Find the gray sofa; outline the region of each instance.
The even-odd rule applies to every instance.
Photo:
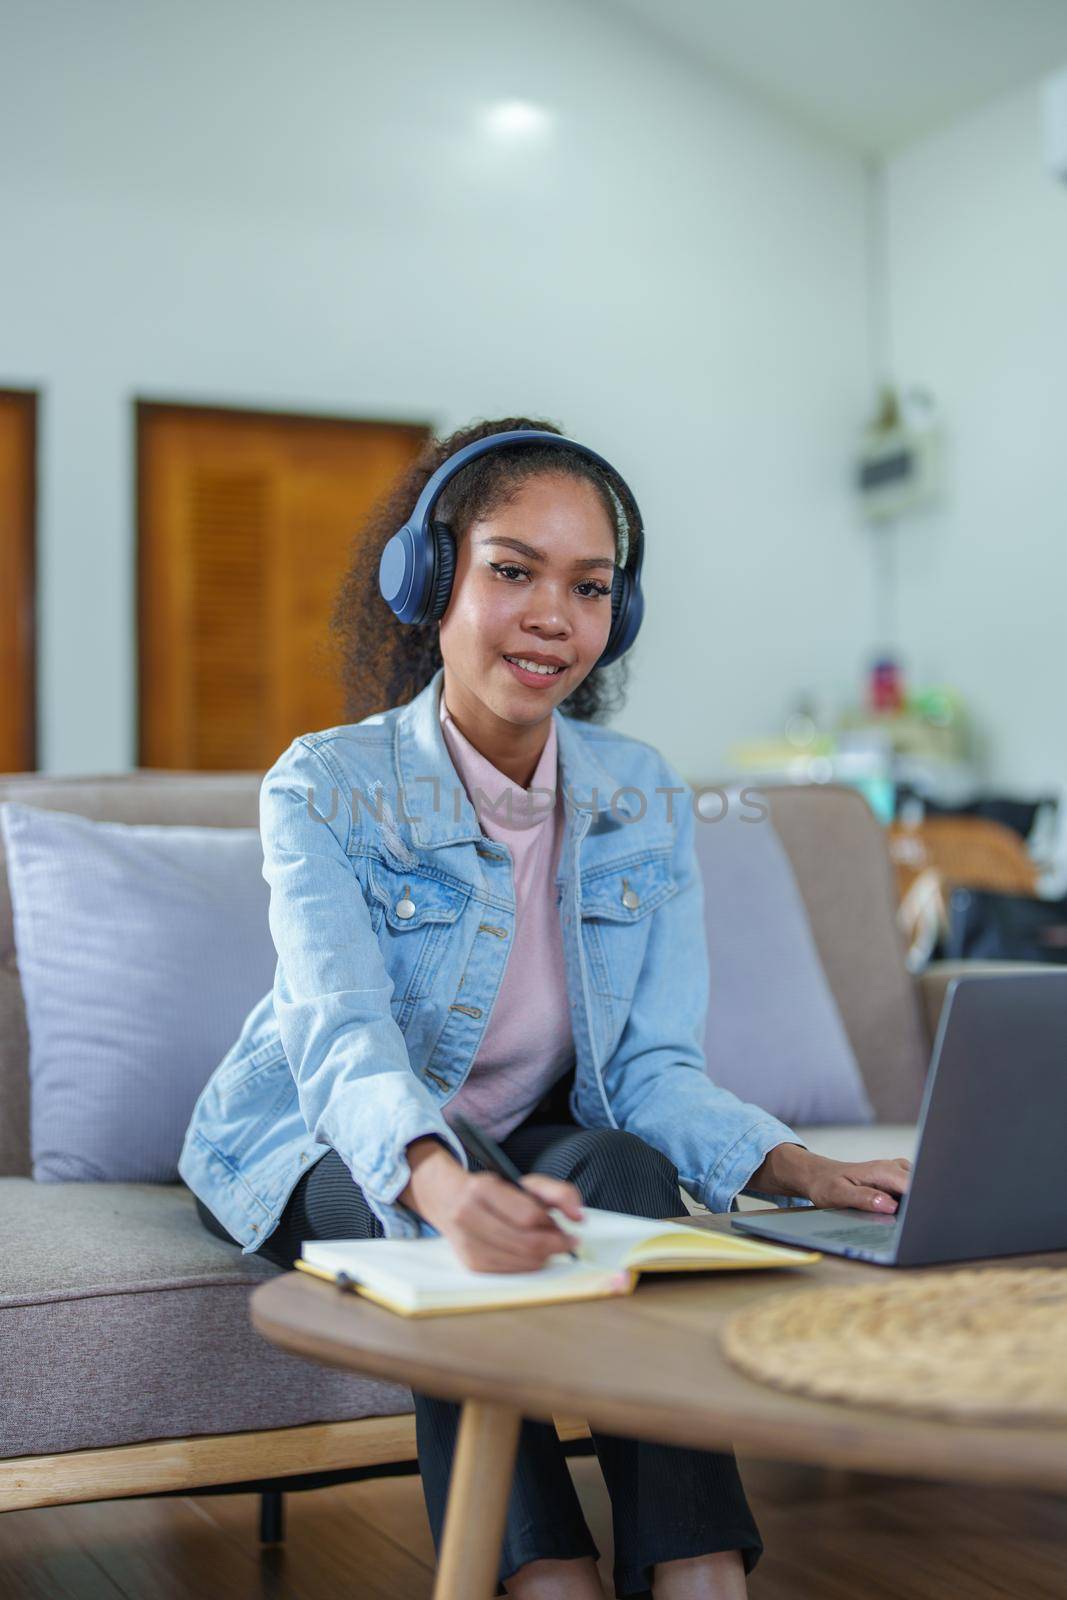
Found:
[[[227,1485],[255,1486],[276,1498],[279,1485],[307,1486],[308,1474],[377,1471],[415,1458],[410,1396],[404,1389],[305,1363],[269,1345],[251,1329],[246,1303],[251,1288],[278,1270],[208,1235],[197,1220],[192,1194],[181,1184],[37,1184],[30,1177],[26,1022],[15,956],[6,869],[0,859],[0,1321],[6,1378],[0,1410],[0,1509]],[[788,789],[771,793],[773,820],[790,857],[823,962],[880,1123],[873,1128],[798,1129],[812,1149],[851,1159],[910,1153],[929,1047],[929,1016],[936,1016],[948,973],[926,974],[926,999],[906,972],[895,924],[893,889],[882,833],[863,802],[848,789]],[[260,775],[140,771],[99,777],[0,776],[0,798],[110,821],[256,827]]]

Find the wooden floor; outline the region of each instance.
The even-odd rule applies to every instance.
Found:
[[[291,1600],[428,1600],[432,1590],[433,1552],[418,1479],[412,1476],[288,1495],[284,1546],[263,1548],[258,1543],[258,1498],[247,1495],[128,1500],[0,1514],[0,1600]],[[752,1462],[739,1455],[742,1476],[766,1549],[748,1584],[751,1600],[974,1600],[1008,1596],[1028,1600],[1067,1600],[1067,1500],[1048,1495],[941,1487],[914,1481]],[[590,1526],[601,1549],[606,1595],[615,1593],[610,1583],[610,1509],[595,1459],[578,1458],[571,1464]]]

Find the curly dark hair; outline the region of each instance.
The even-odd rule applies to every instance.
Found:
[[[350,565],[340,585],[328,628],[338,655],[346,721],[353,722],[408,701],[424,688],[442,662],[436,621],[417,626],[397,621],[378,590],[378,564],[385,543],[408,519],[425,484],[446,459],[469,443],[503,431],[532,428],[560,434],[563,430],[552,422],[515,417],[473,423],[443,439],[430,439],[415,460],[371,511],[352,542]],[[445,486],[434,507],[434,519],[449,523],[458,544],[473,524],[511,500],[525,481],[539,473],[563,474],[593,483],[615,532],[618,558],[621,532],[626,534],[625,567],[632,571],[642,536],[639,512],[623,480],[572,449],[536,442],[487,453],[467,465]],[[569,716],[593,722],[604,721],[625,702],[629,653],[610,665],[594,668],[559,707]]]

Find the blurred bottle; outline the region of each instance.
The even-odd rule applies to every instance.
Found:
[[[868,711],[875,715],[898,714],[904,710],[905,700],[902,671],[899,661],[889,656],[882,656],[872,663],[868,680]]]

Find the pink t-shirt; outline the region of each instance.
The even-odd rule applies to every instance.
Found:
[[[447,1121],[456,1110],[499,1141],[520,1124],[548,1091],[575,1063],[566,981],[565,964],[555,884],[564,824],[563,798],[557,784],[557,743],[554,722],[528,791],[510,781],[472,746],[450,717],[441,692],[440,719],[447,748],[487,837],[507,845],[512,855],[516,911],[514,929],[501,987],[466,1081],[442,1110]],[[544,791],[556,794],[554,807]]]

